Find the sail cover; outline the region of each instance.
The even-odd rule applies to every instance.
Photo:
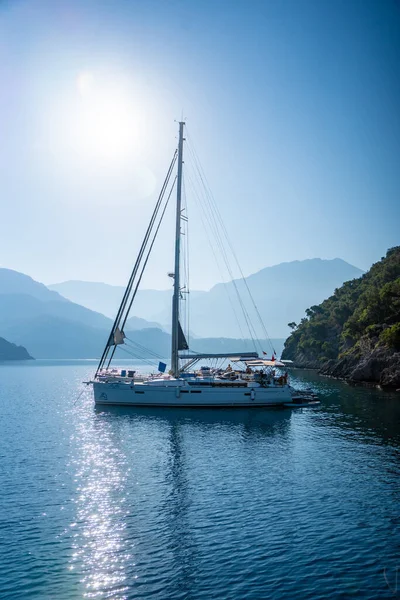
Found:
[[[185,350],[189,349],[189,347],[186,339],[180,324],[178,320],[178,350]]]
[[[113,334],[110,335],[108,346],[119,345],[124,343],[125,334],[117,327]]]

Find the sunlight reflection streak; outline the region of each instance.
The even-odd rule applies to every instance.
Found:
[[[110,597],[122,600],[127,599],[126,572],[125,566],[129,560],[132,567],[131,556],[127,549],[124,537],[126,508],[126,500],[123,491],[126,479],[121,470],[121,466],[125,461],[125,457],[121,457],[112,442],[111,436],[104,421],[84,418],[79,422],[78,438],[80,442],[80,451],[74,463],[76,470],[75,480],[77,484],[76,515],[75,522],[70,524],[70,528],[77,528],[73,537],[71,567],[75,565],[84,573],[81,581],[85,590],[83,596],[87,598],[103,598]]]

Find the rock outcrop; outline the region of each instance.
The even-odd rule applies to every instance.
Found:
[[[346,356],[338,360],[332,360],[328,361],[318,368],[321,374],[327,375],[357,383],[362,382],[376,384],[388,388],[400,388],[400,352],[394,352],[386,348],[377,348],[367,355],[359,357],[352,355]]]

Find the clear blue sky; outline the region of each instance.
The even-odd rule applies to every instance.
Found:
[[[47,284],[72,279],[125,283],[176,140],[176,119],[184,112],[190,132],[246,274],[279,262],[315,257],[340,257],[365,270],[391,247],[400,243],[400,2],[393,0],[286,0],[266,1],[94,0],[3,0],[0,5],[0,171],[1,193],[0,246],[1,265],[24,272]],[[197,218],[191,220],[192,287],[206,289],[221,279],[203,240],[204,234]],[[164,274],[172,268],[170,216],[145,282],[147,287],[166,288],[170,283]]]

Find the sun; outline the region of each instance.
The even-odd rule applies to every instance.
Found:
[[[77,100],[73,131],[75,146],[86,155],[109,159],[119,159],[129,154],[134,147],[143,121],[135,108],[132,92],[124,82],[112,77],[100,77],[90,72],[86,71],[78,74],[76,81],[76,88]]]

